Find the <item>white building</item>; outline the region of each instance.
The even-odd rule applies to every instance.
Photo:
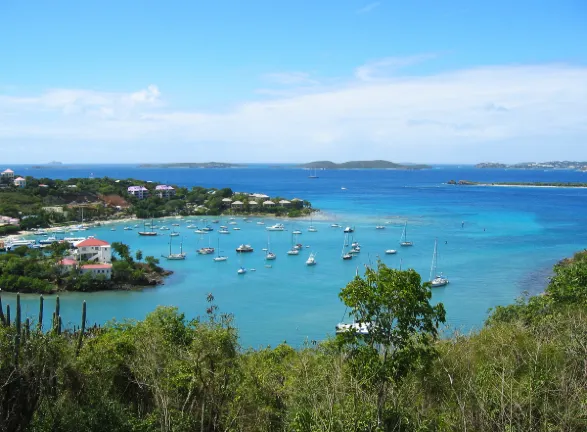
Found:
[[[80,242],[75,245],[76,249],[75,256],[77,257],[77,261],[82,262],[86,261],[110,264],[112,256],[111,253],[111,247],[109,243],[98,239],[87,239]]]
[[[19,177],[14,180],[14,185],[18,187],[24,188],[26,185],[26,179],[22,177]]]
[[[143,186],[129,186],[127,190],[128,194],[132,195],[137,198],[139,199],[143,199],[148,197],[148,189],[147,189]]]
[[[111,279],[112,275],[112,264],[106,263],[102,264],[87,264],[80,267],[80,274],[90,273],[94,276],[102,276],[106,279]]]
[[[0,174],[0,178],[4,181],[12,183],[12,182],[14,178],[14,171],[10,169],[7,169],[1,173]]]
[[[155,189],[156,193],[160,198],[164,199],[168,199],[174,196],[175,195],[175,191],[173,187],[166,185],[157,185]]]

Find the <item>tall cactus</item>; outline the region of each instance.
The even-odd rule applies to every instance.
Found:
[[[6,318],[6,325],[9,326],[11,325],[10,306],[9,303],[8,305],[7,303]]]
[[[60,314],[60,301],[59,296],[56,296],[56,300],[55,311],[57,316],[61,315]]]
[[[16,330],[14,342],[14,362],[15,366],[18,366],[20,353],[21,333],[21,314],[20,295],[21,294],[17,293],[16,300],[16,313],[15,324]]]
[[[24,325],[23,343],[27,343],[25,342],[30,339],[30,323],[31,325],[29,318],[26,318]]]
[[[39,302],[40,302],[39,306],[39,310],[38,327],[39,331],[42,331],[43,323],[43,314],[44,302],[44,298],[42,294],[40,296]]]
[[[77,346],[76,351],[76,356],[80,354],[79,353],[81,349],[84,335],[85,331],[86,317],[86,302],[84,301],[82,305],[82,320],[78,338]]]
[[[0,295],[0,320],[4,326],[5,324],[6,326],[6,320],[3,309],[1,297]]]

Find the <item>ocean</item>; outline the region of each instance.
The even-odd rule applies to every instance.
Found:
[[[535,295],[546,287],[553,263],[587,247],[587,189],[462,186],[447,185],[446,181],[463,179],[484,182],[587,182],[587,173],[559,170],[545,171],[533,170],[477,169],[470,166],[440,166],[420,171],[371,170],[342,170],[318,171],[319,179],[308,179],[308,171],[289,166],[254,166],[226,169],[175,169],[141,168],[129,165],[80,165],[50,167],[10,166],[20,174],[55,178],[90,177],[136,178],[186,186],[229,187],[236,191],[306,199],[322,211],[313,222],[319,232],[307,232],[310,221],[265,219],[263,226],[237,218],[239,230],[228,235],[197,235],[181,221],[181,237],[174,239],[174,250],[182,237],[184,250],[188,255],[185,261],[161,261],[164,267],[174,271],[163,286],[130,292],[66,293],[60,295],[62,315],[66,324],[78,325],[83,299],[88,302],[88,322],[101,324],[110,320],[141,319],[159,305],[176,306],[190,318],[205,315],[207,294],[212,293],[221,312],[234,314],[243,347],[258,347],[286,342],[298,347],[306,341],[321,340],[334,333],[334,326],[344,318],[345,308],[338,298],[339,290],[367,265],[380,259],[390,267],[415,268],[426,281],[429,275],[435,238],[438,242],[438,268],[451,280],[448,286],[434,289],[432,302],[444,302],[449,330],[470,331],[481,327],[490,308],[511,303],[525,291]],[[168,251],[168,237],[163,235],[152,238],[138,236],[137,231],[123,231],[123,223],[96,228],[82,233],[110,241],[121,241],[146,255],[160,256]],[[343,226],[355,226],[354,237],[362,246],[360,255],[351,261],[340,260],[344,239],[342,229],[329,226],[335,222]],[[284,222],[288,231],[270,233],[271,248],[278,256],[269,269],[265,265],[263,248],[267,247],[268,233],[264,227],[276,222]],[[229,259],[217,264],[210,255],[198,256],[195,251],[202,246],[218,246]],[[38,295],[23,295],[23,313],[35,318],[38,313]],[[299,256],[287,256],[294,228],[303,231],[298,240],[304,247]],[[399,242],[406,220],[408,239],[415,243],[412,248],[399,248]],[[240,256],[234,250],[240,243],[250,243],[255,249],[254,253]],[[310,252],[316,253],[317,265],[309,268],[304,263]],[[45,309],[52,310],[55,296],[46,296]],[[2,300],[14,306],[14,295],[4,294]],[[241,264],[249,270],[246,275],[236,275]],[[397,255],[385,255],[385,249],[398,249]],[[191,218],[195,225],[204,226],[204,222]],[[174,220],[157,223],[171,227]],[[227,217],[221,217],[221,224],[228,225]],[[384,225],[386,229],[376,230],[375,225]]]

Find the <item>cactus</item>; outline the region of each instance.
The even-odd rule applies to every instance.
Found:
[[[60,314],[60,301],[59,296],[56,296],[56,299],[55,312],[58,317]]]
[[[57,328],[57,316],[55,312],[53,312],[52,323],[52,330],[56,332]]]
[[[1,297],[0,295],[0,320],[4,326],[5,324],[6,326],[6,320],[3,309]]]
[[[84,301],[82,305],[82,320],[78,338],[78,341],[76,351],[76,356],[80,354],[79,353],[81,349],[85,330],[86,316],[86,302]]]
[[[42,331],[43,319],[43,314],[44,298],[42,294],[40,296],[39,302],[40,301],[39,311],[38,326],[39,331]]]
[[[24,326],[24,328],[23,343],[30,339],[30,321],[28,317],[25,321]]]
[[[21,331],[21,312],[20,299],[20,295],[21,294],[17,293],[16,300],[16,311],[15,324],[16,330],[14,342],[14,362],[15,366],[18,366],[20,353]]]
[[[61,335],[62,329],[62,320],[60,316],[58,316],[57,323],[58,325],[57,330],[57,334],[60,335]]]
[[[6,318],[6,325],[9,327],[11,324],[10,307],[9,303],[8,305],[7,303]]]

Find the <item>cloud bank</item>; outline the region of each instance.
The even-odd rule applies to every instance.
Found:
[[[336,79],[336,85],[325,85],[303,72],[266,74],[265,78],[290,91],[260,100],[243,102],[224,112],[177,110],[165,103],[165,96],[155,84],[141,90],[125,93],[53,88],[38,95],[0,95],[0,147],[5,161],[29,163],[35,154],[66,161],[92,162],[116,162],[198,160],[215,160],[261,162],[294,162],[318,159],[345,160],[360,158],[382,158],[397,161],[464,163],[484,160],[587,159],[587,67],[567,65],[488,66],[421,76],[399,74],[400,68],[426,58],[417,56],[404,59],[382,59],[356,68],[354,76],[346,80]],[[164,155],[156,152],[162,145],[165,149]],[[72,146],[83,151],[71,154]]]

